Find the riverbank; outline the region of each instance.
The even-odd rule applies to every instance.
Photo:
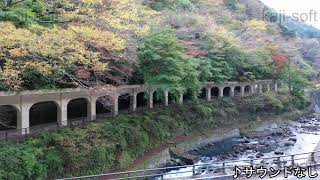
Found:
[[[178,136],[173,139],[170,143],[163,144],[157,147],[153,150],[147,153],[143,156],[134,161],[129,167],[122,170],[125,171],[143,169],[155,168],[167,166],[172,158],[170,154],[170,150],[179,155],[183,157],[190,157],[188,152],[192,151],[205,148],[217,142],[219,142],[233,138],[236,138],[242,136],[252,136],[258,133],[265,133],[271,131],[275,128],[279,127],[290,120],[298,118],[303,115],[307,111],[300,111],[286,112],[279,115],[271,114],[257,117],[257,120],[253,121],[248,121],[239,117],[239,123],[235,124],[228,124],[227,127],[222,127],[206,130],[204,133],[196,132],[186,136]]]
[[[123,115],[113,119],[91,124],[85,127],[72,129],[68,128],[51,133],[45,133],[38,137],[29,140],[21,144],[5,144],[0,147],[0,178],[14,177],[18,179],[52,179],[58,177],[81,176],[79,175],[97,174],[131,168],[142,168],[149,164],[160,162],[160,158],[164,163],[166,159],[159,156],[150,161],[148,154],[152,157],[159,152],[162,154],[162,148],[166,148],[176,146],[185,150],[199,145],[196,138],[210,139],[219,138],[224,131],[225,135],[229,131],[228,126],[232,129],[247,129],[240,126],[246,124],[254,124],[257,122],[267,121],[267,117],[282,116],[293,116],[293,114],[301,114],[296,109],[290,105],[288,97],[286,93],[281,94],[268,94],[252,97],[227,99],[217,99],[209,103],[202,101],[198,103],[188,103],[163,109],[157,109],[140,114],[128,115]],[[195,142],[182,145],[178,142]],[[214,132],[215,136],[209,136]]]

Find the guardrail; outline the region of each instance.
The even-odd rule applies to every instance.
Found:
[[[241,169],[247,167],[261,167],[278,169],[287,166],[311,167],[316,169],[320,165],[320,161],[317,162],[320,157],[320,151],[313,152],[303,153],[297,154],[287,155],[268,157],[258,159],[242,160],[233,161],[217,162],[210,163],[204,164],[199,164],[184,166],[180,166],[161,168],[149,169],[133,171],[120,172],[104,174],[97,175],[93,175],[77,177],[65,178],[59,180],[97,180],[106,179],[110,180],[131,179],[139,179],[150,178],[162,180],[165,179],[174,179],[181,178],[186,179],[206,177],[215,178],[227,177],[231,177],[234,175],[236,166]]]

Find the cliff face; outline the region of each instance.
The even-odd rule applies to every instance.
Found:
[[[310,92],[307,92],[307,95],[310,101],[310,105],[309,108],[311,109],[309,109],[311,113],[313,113],[320,114],[320,101],[319,103],[320,98],[320,94],[319,90],[314,90]]]

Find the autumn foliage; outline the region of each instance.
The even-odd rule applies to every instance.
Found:
[[[284,66],[288,64],[289,60],[285,55],[281,53],[277,53],[277,54],[273,56],[273,61],[275,66],[278,71],[281,71],[284,67]]]

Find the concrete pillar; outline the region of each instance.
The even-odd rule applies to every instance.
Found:
[[[211,94],[211,89],[213,89],[209,87],[207,88],[206,89],[206,99],[207,101],[211,101],[211,97],[212,99]]]
[[[263,88],[262,84],[258,84],[258,93],[261,94],[263,93]]]
[[[239,96],[244,97],[245,95],[245,86],[241,86],[241,90],[240,93],[241,95]]]
[[[235,95],[235,87],[229,87],[231,88],[230,93],[230,97],[234,97]]]
[[[251,95],[254,95],[255,94],[255,90],[254,85],[252,85],[250,86],[251,90]]]
[[[275,82],[274,87],[274,91],[277,92],[278,92],[278,84],[279,83]]]
[[[22,135],[29,134],[30,132],[30,127],[29,112],[32,105],[31,104],[23,103],[21,105],[21,111],[18,112],[17,119],[17,129],[20,130]]]
[[[184,93],[180,93],[179,95],[178,104],[183,104],[183,99]]]
[[[87,106],[88,117],[90,121],[96,120],[96,104],[97,98],[93,98],[93,96]]]
[[[169,105],[169,93],[166,89],[164,92],[164,105],[167,106]]]
[[[270,84],[268,82],[267,87],[267,92],[271,91],[270,90]]]
[[[131,111],[134,112],[136,111],[137,105],[137,93],[134,92],[132,95],[131,97],[130,95],[130,103]]]
[[[119,111],[118,107],[118,103],[119,97],[118,95],[114,95],[113,98],[113,100],[112,113],[114,117],[117,116],[118,116]]]
[[[149,92],[148,106],[151,110],[153,107],[153,97],[154,91],[153,91]]]
[[[68,115],[67,110],[67,106],[69,101],[65,99],[61,99],[60,102],[60,108],[58,108],[58,126],[60,127],[64,127],[68,125],[68,120],[67,113]]]
[[[219,97],[222,98],[223,96],[224,87],[219,87]]]

